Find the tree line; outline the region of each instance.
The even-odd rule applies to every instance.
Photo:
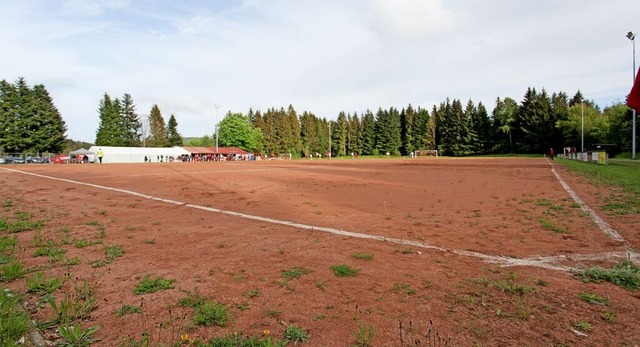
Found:
[[[102,146],[139,147],[166,147],[179,146],[183,144],[183,139],[177,128],[178,124],[175,116],[171,114],[169,121],[165,122],[159,107],[156,103],[151,108],[148,119],[141,119],[136,112],[136,107],[130,94],[125,93],[121,99],[117,98],[113,99],[109,94],[105,93],[98,106],[99,120],[99,126],[96,135],[95,145]]]
[[[261,153],[291,153],[295,157],[317,153],[326,154],[330,149],[333,156],[393,154],[391,155],[407,155],[418,149],[437,149],[442,155],[457,156],[510,153],[547,153],[550,148],[575,147],[580,152],[584,136],[585,151],[598,142],[617,145],[619,151],[629,151],[631,147],[631,112],[623,103],[616,103],[602,110],[592,101],[585,99],[579,90],[571,99],[565,92],[549,94],[543,89],[539,91],[529,87],[520,103],[511,98],[498,98],[490,115],[483,103],[476,104],[470,100],[464,105],[459,99],[447,99],[430,110],[409,105],[401,109],[393,107],[386,109],[379,108],[375,113],[369,110],[359,113],[340,112],[335,120],[329,121],[306,111],[298,115],[293,106],[278,109],[272,108],[264,112],[250,110],[247,115],[230,112],[220,124],[219,140],[226,145],[234,145],[250,151]],[[242,136],[228,128],[227,119],[233,119],[234,124],[242,123],[245,129]]]
[[[592,101],[585,99],[579,90],[571,99],[563,92],[549,94],[545,91],[529,87],[519,103],[511,98],[497,98],[491,114],[482,103],[448,98],[429,110],[411,105],[398,109],[394,107],[350,113],[340,112],[334,121],[307,111],[298,113],[292,105],[286,108],[271,108],[264,111],[249,110],[247,114],[228,112],[213,134],[186,142],[191,146],[235,146],[252,152],[268,154],[291,153],[295,158],[315,153],[325,154],[330,150],[333,156],[393,154],[407,155],[418,149],[437,149],[442,155],[459,156],[505,153],[546,153],[550,148],[575,147],[580,150],[583,136],[586,149],[595,143],[607,143],[616,145],[620,151],[629,151],[631,147],[631,112],[623,103],[618,102],[602,110]],[[22,77],[12,84],[3,80],[0,84],[0,149],[6,153],[39,152],[61,152],[66,142],[66,125],[44,86],[29,87]],[[99,126],[96,132],[95,144],[101,146],[132,146],[161,147],[185,145],[175,116],[171,114],[166,124],[158,105],[153,105],[147,117],[140,118],[130,93],[114,99],[106,92],[98,104]]]

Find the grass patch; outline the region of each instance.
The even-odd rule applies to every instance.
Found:
[[[594,293],[582,292],[578,295],[582,300],[592,304],[606,305],[607,303],[607,299]]]
[[[112,246],[106,246],[105,249],[105,253],[107,258],[109,262],[113,261],[115,258],[122,257],[124,254],[124,250],[122,246],[116,245]]]
[[[308,333],[302,328],[298,327],[295,325],[291,325],[286,328],[284,332],[284,337],[286,341],[292,342],[295,344],[306,341],[309,337]]]
[[[356,277],[359,272],[359,270],[352,268],[346,264],[342,264],[338,265],[335,265],[330,267],[336,277]]]
[[[203,304],[195,308],[195,312],[193,321],[196,325],[225,327],[229,319],[228,311],[227,307],[221,304],[217,303],[213,301],[208,301]]]
[[[304,268],[300,267],[294,267],[294,268],[284,271],[283,272],[282,276],[287,279],[292,279],[301,277],[303,274],[307,274],[311,273],[311,270],[309,269]]]
[[[2,266],[0,274],[0,280],[3,281],[9,282],[21,277],[25,272],[23,263],[18,260],[12,260]]]
[[[360,347],[370,347],[373,345],[373,341],[375,336],[375,330],[374,326],[364,322],[359,325],[353,333],[354,336],[356,340],[356,344],[351,346]]]
[[[245,336],[241,333],[231,333],[226,336],[213,338],[205,343],[197,343],[198,346],[207,347],[230,346],[228,347],[237,346],[276,347],[284,347],[288,345],[289,341],[276,339],[268,336],[269,335],[269,331],[265,330],[263,334],[267,336],[262,338],[251,337]]]
[[[599,186],[618,187],[620,192],[610,199],[606,199],[604,208],[609,209],[610,213],[620,214],[640,213],[640,162],[632,160],[611,159],[608,165],[596,165],[575,160],[559,160],[556,162],[565,166],[571,171],[588,179],[594,184]]]
[[[137,314],[141,313],[142,309],[138,306],[128,305],[123,305],[121,308],[114,312],[121,317],[125,315],[132,314]]]
[[[407,294],[408,295],[412,295],[416,293],[415,289],[411,287],[411,285],[407,283],[402,282],[400,283],[394,283],[393,285],[393,289],[394,293],[399,293],[403,292]]]
[[[539,221],[542,227],[554,233],[566,233],[566,229],[564,227],[556,225],[556,224],[549,220],[544,218],[539,218]]]
[[[29,316],[23,310],[19,309],[20,305],[19,299],[11,292],[5,288],[0,291],[0,345],[5,346],[15,346],[17,340],[28,332],[30,327]]]
[[[368,261],[372,261],[374,259],[374,255],[370,253],[352,253],[352,257],[356,259]]]
[[[201,306],[206,302],[207,298],[198,292],[198,289],[196,288],[193,293],[189,291],[186,291],[187,297],[183,298],[178,301],[178,306],[187,307],[196,307]]]
[[[176,279],[166,279],[160,276],[153,278],[147,275],[143,279],[134,289],[134,294],[138,295],[148,293],[153,293],[161,290],[165,290],[174,288],[173,283]]]
[[[595,266],[585,270],[582,274],[579,275],[585,283],[589,282],[600,283],[604,281],[610,282],[629,290],[635,290],[640,288],[640,267],[627,260],[624,260],[613,267],[609,269],[598,266]]]
[[[42,272],[36,272],[33,276],[25,278],[27,292],[34,293],[42,295],[54,292],[61,287],[63,283],[60,278],[49,278]]]

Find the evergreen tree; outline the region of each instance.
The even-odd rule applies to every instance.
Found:
[[[149,117],[150,134],[147,142],[147,146],[152,147],[167,147],[168,143],[166,126],[160,110],[158,106],[154,104],[151,109]]]
[[[336,121],[335,126],[332,130],[332,152],[336,154],[336,156],[345,156],[347,148],[348,124],[347,118],[344,112],[340,112]]]
[[[537,93],[535,88],[529,88],[526,93],[517,115],[516,122],[519,138],[518,148],[523,152],[528,153],[545,153],[553,146],[559,147],[559,144],[554,144],[554,139],[553,135],[556,131],[555,122],[555,118],[551,111],[551,104],[548,96],[544,88],[541,93]]]
[[[139,147],[142,143],[142,124],[135,110],[135,105],[132,96],[129,94],[124,94],[121,105],[121,113],[120,117],[122,132],[122,140],[121,142],[123,146],[134,147]]]
[[[376,116],[375,128],[376,140],[376,148],[380,154],[390,153],[392,155],[400,155],[401,139],[400,115],[396,108],[392,107],[389,111],[385,111],[380,108]]]
[[[354,115],[348,118],[349,126],[347,144],[347,153],[349,154],[353,153],[358,154],[362,153],[363,133],[362,125],[358,116],[356,112]]]
[[[119,102],[114,102],[106,92],[99,104],[98,111],[100,120],[98,130],[97,129],[95,144],[98,146],[116,146],[120,145],[121,134],[119,131],[118,123],[120,117]]]
[[[375,119],[373,113],[368,109],[363,116],[362,121],[362,150],[361,154],[366,155],[370,155],[374,154],[375,144],[376,139],[375,126]]]
[[[286,146],[285,151],[291,153],[295,157],[299,157],[302,153],[302,146],[300,136],[300,126],[297,113],[292,105],[289,105],[286,115],[285,121],[287,125],[288,132],[284,133]]]
[[[490,153],[492,146],[493,141],[491,120],[488,115],[488,113],[484,105],[480,102],[477,107],[472,117],[472,126],[475,130],[478,139],[476,144],[473,144],[473,149],[474,153],[479,154],[486,154]]]
[[[416,125],[416,118],[415,112],[410,103],[407,108],[401,111],[401,144],[402,142],[401,151],[401,155],[407,155],[415,150],[415,145],[414,136]]]
[[[466,125],[467,129],[467,133],[465,137],[465,145],[467,154],[474,154],[481,153],[484,143],[480,138],[478,131],[475,127],[475,121],[476,115],[478,111],[475,105],[472,100],[469,100],[465,109],[463,113],[463,121]]]
[[[167,132],[168,146],[172,147],[177,146],[183,146],[183,138],[178,131],[177,127],[178,123],[173,114],[172,113],[167,124]]]
[[[301,137],[301,142],[303,150],[304,155],[308,157],[310,154],[321,153],[322,151],[320,143],[320,137],[318,131],[319,129],[317,125],[318,120],[316,116],[311,113],[305,111],[301,117],[300,115]]]
[[[0,152],[11,153],[15,152],[17,148],[18,135],[17,132],[17,118],[15,115],[15,109],[19,102],[17,99],[17,92],[14,85],[4,80],[0,81]]]
[[[31,133],[32,145],[28,152],[35,153],[49,152],[58,153],[62,151],[66,140],[65,132],[67,131],[66,125],[44,85],[39,84],[33,87],[34,117],[37,121],[31,124]]]
[[[42,152],[58,152],[62,150],[65,140],[66,125],[44,85],[40,85],[30,88],[24,78],[18,78],[14,85],[3,80],[0,84],[0,151],[17,154],[22,153],[38,154]]]

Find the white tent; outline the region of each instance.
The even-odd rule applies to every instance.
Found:
[[[70,152],[70,160],[71,162],[75,162],[76,158],[77,157],[81,155],[83,156],[87,155],[88,162],[94,162],[95,158],[95,152],[82,148],[78,149],[78,150]]]
[[[181,155],[188,155],[191,153],[179,147],[162,148],[150,147],[121,147],[99,146],[92,146],[88,151],[96,153],[96,162],[98,162],[97,157],[98,150],[102,150],[103,154],[103,163],[144,163],[145,155],[150,162],[166,162],[170,161],[170,158],[176,159]]]

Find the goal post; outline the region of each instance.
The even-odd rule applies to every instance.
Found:
[[[418,157],[433,157],[437,158],[438,156],[438,150],[434,150],[420,149],[415,151],[415,156]]]
[[[283,160],[291,160],[292,158],[292,154],[290,153],[280,153],[279,152],[278,159]]]

